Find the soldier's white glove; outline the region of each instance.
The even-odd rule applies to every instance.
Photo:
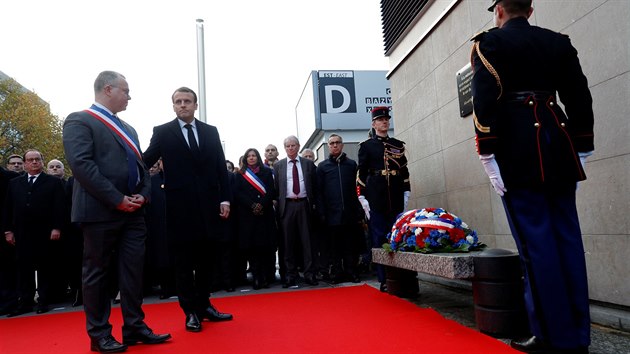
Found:
[[[367,220],[371,219],[370,218],[370,210],[369,203],[366,198],[362,195],[361,194],[358,198],[365,213]]]
[[[404,194],[404,204],[403,211],[406,211],[407,209],[408,203],[410,196],[410,191],[405,191]]]
[[[486,154],[478,156],[482,163],[485,171],[489,178],[494,189],[499,196],[503,196],[507,190],[504,185],[497,162],[496,162],[494,154]]]
[[[582,168],[585,172],[585,163],[587,158],[593,154],[593,151],[589,151],[587,152],[578,152],[578,154]],[[576,185],[576,191],[578,190],[579,186],[579,182],[577,182]]]
[[[578,152],[578,155],[580,159],[581,164],[583,169],[585,169],[585,162],[587,158],[593,154],[593,151],[588,151],[590,152]]]

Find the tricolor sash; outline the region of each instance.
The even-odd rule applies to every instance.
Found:
[[[109,128],[115,135],[122,139],[124,148],[127,155],[128,171],[129,171],[128,182],[128,189],[131,194],[135,193],[136,187],[140,180],[140,170],[138,166],[138,161],[142,162],[142,157],[138,145],[135,141],[126,131],[119,119],[100,107],[93,105],[88,109],[84,111],[89,114]]]
[[[115,134],[121,138],[130,149],[134,152],[138,159],[142,160],[142,156],[137,144],[133,139],[122,127],[117,124],[113,118],[113,116],[106,111],[95,105],[93,105],[88,109],[84,111],[88,113],[108,127]]]
[[[258,176],[249,168],[248,167],[243,175],[243,176],[247,182],[248,181],[263,197],[266,193],[266,189],[265,186]]]

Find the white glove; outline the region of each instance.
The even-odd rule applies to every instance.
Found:
[[[578,154],[582,168],[585,172],[585,163],[587,158],[593,154],[593,151],[589,151],[587,152],[578,152]],[[577,182],[576,185],[576,191],[578,190],[579,186],[579,182]]]
[[[367,220],[371,219],[370,218],[370,210],[369,203],[362,194],[358,198],[365,213]]]
[[[479,156],[484,168],[486,173],[490,179],[492,185],[496,192],[499,196],[503,196],[507,190],[504,186],[504,183],[502,179],[498,165],[496,162],[494,154],[485,154]]]
[[[583,169],[585,169],[585,162],[587,158],[593,154],[593,151],[588,151],[590,152],[578,152],[578,155],[580,159],[581,164]]]
[[[405,191],[404,194],[404,204],[403,211],[406,211],[407,209],[408,203],[410,196],[410,191]]]

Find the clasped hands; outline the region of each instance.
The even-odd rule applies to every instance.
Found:
[[[141,207],[145,202],[145,198],[139,194],[135,194],[131,196],[124,196],[122,202],[116,208],[121,211],[130,213],[134,212]]]
[[[259,216],[263,215],[264,213],[262,204],[258,203],[253,203],[251,206],[252,212],[254,215]]]

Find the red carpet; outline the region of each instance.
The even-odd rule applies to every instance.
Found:
[[[500,341],[446,319],[433,310],[419,308],[414,304],[379,291],[367,285],[331,289],[301,290],[277,293],[216,298],[212,302],[220,311],[232,313],[235,317],[234,321],[219,323],[203,322],[203,331],[199,333],[187,333],[184,328],[184,316],[176,302],[144,305],[147,322],[157,333],[170,332],[174,337],[169,343],[158,345],[139,345],[128,348],[130,353],[445,353],[469,354],[518,353]],[[90,353],[83,311],[0,319],[0,354],[37,353]],[[115,337],[121,341],[121,316],[119,308],[114,308],[111,317]]]

